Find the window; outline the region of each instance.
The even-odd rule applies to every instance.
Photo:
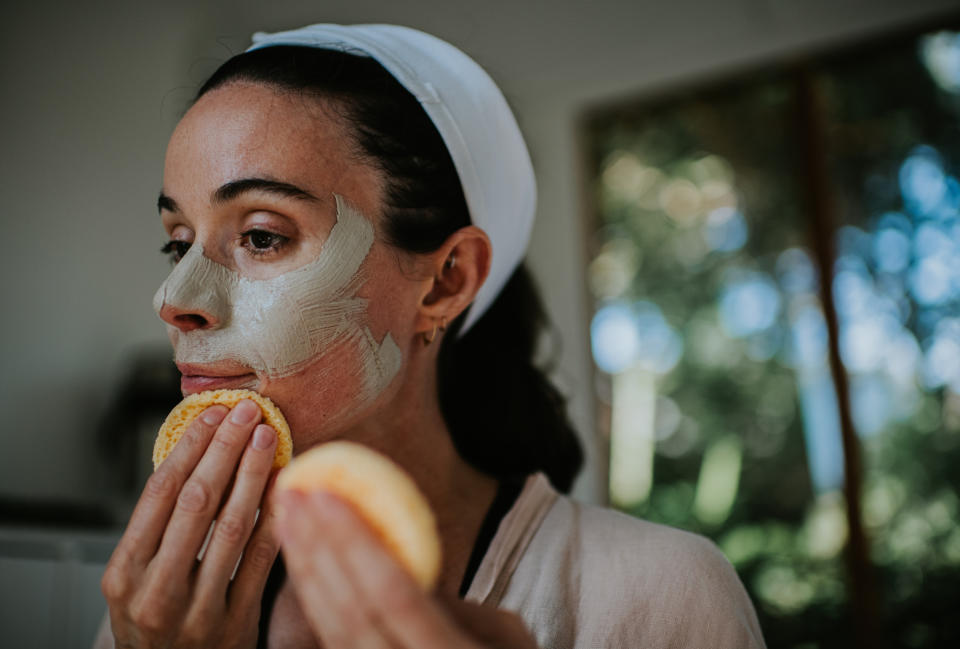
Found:
[[[697,531],[713,538],[736,566],[756,605],[770,647],[854,646],[875,639],[906,647],[960,646],[960,624],[951,607],[960,585],[960,288],[960,32],[935,30],[879,43],[654,102],[636,102],[595,111],[585,121],[595,214],[588,280],[596,303],[590,331],[603,429],[610,434],[610,497],[614,505],[641,517]]]

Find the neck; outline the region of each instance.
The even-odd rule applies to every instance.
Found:
[[[374,421],[369,421],[349,437],[379,450],[389,456],[409,473],[424,494],[435,514],[444,554],[438,589],[442,594],[456,596],[482,523],[497,492],[497,480],[473,468],[457,452],[440,410],[436,386],[436,357],[430,353],[422,373],[416,372],[416,362],[411,369],[417,380],[407,377],[402,380],[400,390]]]

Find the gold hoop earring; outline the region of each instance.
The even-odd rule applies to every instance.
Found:
[[[441,316],[439,325],[434,321],[433,329],[429,336],[425,333],[422,334],[425,346],[430,344],[437,338],[438,331],[442,333],[446,330],[446,317]]]
[[[432,332],[428,337],[425,332],[422,334],[424,343],[425,346],[429,345],[435,340],[438,331],[438,327],[436,323],[434,323]]]

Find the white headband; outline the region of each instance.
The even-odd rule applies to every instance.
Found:
[[[299,45],[369,56],[378,62],[418,100],[444,140],[459,176],[473,224],[483,229],[491,240],[493,249],[490,273],[478,293],[461,329],[461,335],[487,310],[524,256],[532,228],[536,201],[536,184],[530,157],[516,121],[500,89],[480,66],[457,48],[431,35],[406,27],[391,25],[352,25],[317,24],[295,30],[270,34],[255,33],[250,50],[279,45]]]

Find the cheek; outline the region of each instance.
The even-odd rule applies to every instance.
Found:
[[[405,341],[413,337],[417,321],[418,307],[423,289],[423,282],[393,269],[394,261],[381,261],[381,266],[371,264],[368,268],[368,278],[357,294],[366,301],[366,323],[376,339],[380,340],[389,333],[402,348]],[[385,267],[394,272],[377,271]],[[374,262],[380,261],[374,257]]]
[[[288,420],[294,439],[294,453],[299,452],[317,443],[330,440],[342,433],[348,427],[362,418],[372,400],[368,393],[366,371],[362,361],[361,344],[353,341],[346,341],[333,347],[294,374],[280,378],[264,378],[259,390],[274,401]]]

